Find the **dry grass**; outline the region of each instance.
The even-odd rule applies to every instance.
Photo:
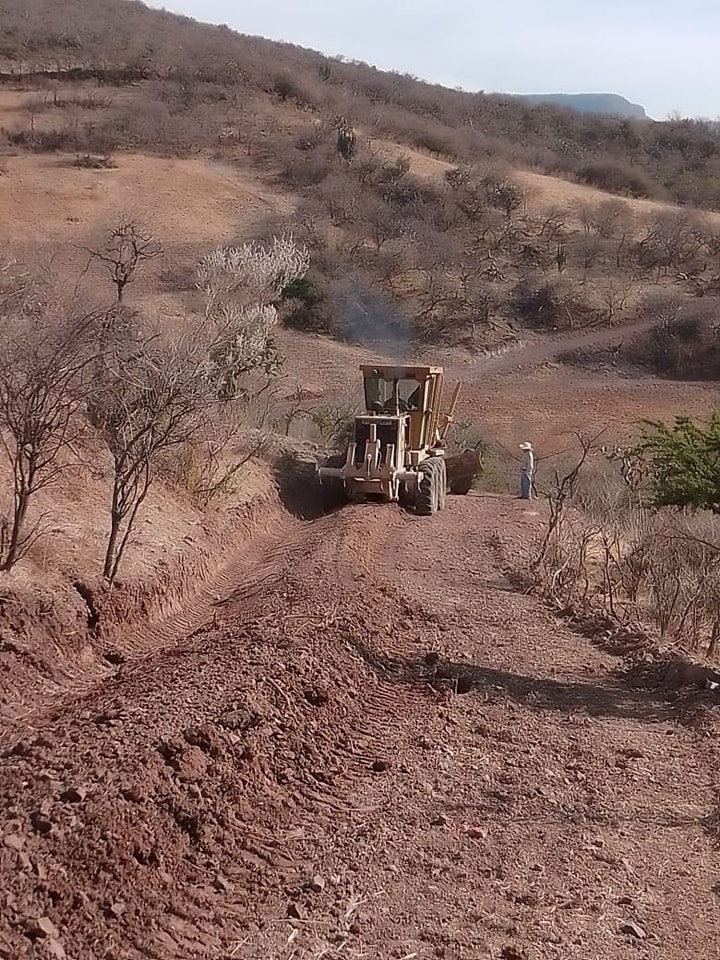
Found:
[[[523,188],[527,190],[529,207],[539,214],[553,208],[568,209],[576,214],[582,207],[607,201],[609,195],[595,187],[580,183],[575,183],[545,174],[524,170],[517,170],[514,175]],[[623,198],[622,202],[638,221],[659,213],[677,210],[677,207],[670,203],[636,198]],[[716,227],[720,225],[720,214],[707,211],[705,215],[709,223]]]
[[[231,241],[240,233],[249,231],[269,213],[286,214],[293,208],[287,199],[263,186],[254,173],[200,159],[163,158],[126,155],[117,158],[115,170],[89,170],[75,168],[64,156],[33,155],[7,158],[3,180],[4,244],[41,246],[49,244],[83,243],[87,237],[124,215],[149,223],[163,244],[172,248],[179,243],[198,245]]]
[[[543,547],[533,564],[534,577],[558,610],[595,611],[611,622],[637,625],[658,638],[663,647],[715,660],[720,652],[720,527],[715,516],[706,512],[694,516],[674,509],[651,510],[642,506],[637,493],[621,481],[614,471],[596,460],[574,494],[561,503],[556,484],[547,485],[546,495],[556,522],[545,530]]]

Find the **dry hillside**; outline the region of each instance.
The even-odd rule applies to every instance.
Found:
[[[44,960],[362,960],[677,960],[718,957],[718,705],[719,569],[713,518],[646,510],[599,448],[633,436],[639,419],[708,410],[720,361],[714,307],[720,269],[717,131],[697,122],[620,121],[453,91],[155,11],[129,0],[0,0],[0,564],[0,841],[0,958]],[[359,504],[324,514],[314,480],[315,460],[343,437],[358,400],[357,364],[377,358],[440,361],[463,386],[452,443],[483,445],[487,467],[478,488],[430,518],[391,505]],[[40,486],[31,489],[17,558],[8,539],[40,424],[51,425]],[[118,483],[138,506],[119,568],[107,568]],[[221,246],[235,244],[252,267],[270,257],[264,283],[223,284]],[[516,501],[518,442],[535,442],[539,501]],[[126,287],[108,268],[117,249],[144,251]],[[164,430],[171,440],[143,462],[144,443]],[[138,475],[122,473],[140,450]]]
[[[288,227],[311,249],[313,268],[304,283],[290,291],[285,321],[295,327],[357,339],[375,338],[482,346],[517,337],[517,329],[556,329],[601,324],[654,311],[645,301],[659,286],[677,295],[694,333],[682,349],[652,348],[650,363],[682,374],[698,360],[712,376],[717,358],[710,310],[694,301],[716,293],[720,266],[716,220],[702,212],[717,207],[717,130],[699,122],[624,121],[445,90],[412,79],[204,25],[133,3],[66,3],[60,24],[53,6],[39,1],[4,7],[2,101],[5,154],[32,154],[50,178],[56,161],[77,163],[76,177],[61,177],[64,183],[84,181],[79,220],[99,187],[113,193],[111,207],[143,204],[126,193],[128,152],[206,159],[237,170],[245,183],[225,182],[238,193],[225,206],[237,234],[247,235],[249,220],[257,237]],[[199,191],[187,181],[189,221],[175,242],[192,241],[208,215],[194,210]],[[11,183],[18,164],[8,159],[5,174]],[[220,202],[208,185],[207,203]],[[150,205],[146,218],[164,217]],[[21,172],[14,189],[22,196]],[[178,179],[191,170],[177,166]]]

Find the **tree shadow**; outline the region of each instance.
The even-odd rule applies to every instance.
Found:
[[[346,641],[379,678],[392,683],[427,686],[459,695],[473,695],[488,703],[501,702],[508,699],[539,712],[553,711],[595,717],[610,717],[639,720],[652,723],[673,719],[675,715],[671,706],[649,695],[648,691],[636,691],[619,682],[602,684],[527,676],[502,669],[465,662],[442,659],[432,652],[421,658],[402,658],[379,654],[358,637],[346,635]]]
[[[648,688],[631,689],[623,679],[605,685],[525,676],[510,671],[463,662],[439,659],[433,652],[422,658],[400,658],[376,653],[360,638],[346,635],[346,641],[379,678],[387,682],[428,687],[481,698],[484,705],[510,700],[533,711],[632,720],[652,724],[665,721],[682,722],[675,705],[654,697]],[[629,822],[664,828],[679,829],[699,826],[715,850],[720,850],[720,795],[710,812],[699,816],[671,809],[663,811],[652,808],[636,809],[627,815],[612,809],[608,811],[579,809],[575,811],[549,809],[542,819],[548,822],[566,822],[571,821],[614,824]],[[502,788],[488,790],[484,800],[477,804],[451,803],[442,806],[447,813],[467,813],[496,820],[539,822],[538,813],[523,814],[512,791]]]
[[[287,511],[299,520],[313,520],[323,516],[324,512],[320,488],[316,474],[316,464],[312,461],[302,459],[284,451],[273,464],[273,473],[280,500]]]

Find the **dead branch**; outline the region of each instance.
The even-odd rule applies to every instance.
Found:
[[[122,303],[126,286],[133,281],[141,264],[159,257],[163,253],[162,248],[150,232],[129,219],[123,219],[113,228],[103,247],[93,248],[81,247],[90,257],[84,273],[93,261],[98,261],[105,267],[116,290],[118,304]]]

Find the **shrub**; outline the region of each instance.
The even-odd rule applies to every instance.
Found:
[[[442,135],[428,131],[423,131],[415,137],[415,146],[422,150],[425,150],[437,156],[447,155],[448,156],[453,156],[455,152],[450,139]]]
[[[547,330],[570,329],[584,325],[597,317],[597,311],[586,299],[582,291],[574,289],[570,284],[562,281],[545,281],[541,282],[521,281],[513,292],[511,302],[517,318],[528,326]]]
[[[305,332],[322,333],[331,333],[333,326],[326,294],[320,287],[321,282],[320,278],[310,275],[295,281],[287,286],[283,292],[283,306],[281,314],[284,325],[290,328]]]
[[[678,377],[705,378],[713,379],[720,374],[720,337],[717,324],[718,311],[720,307],[719,298],[710,297],[697,300],[677,295],[651,295],[643,299],[640,308],[640,316],[655,320],[655,326],[628,349],[628,354],[632,360],[661,374]]]
[[[85,141],[78,133],[70,129],[65,128],[42,131],[35,131],[28,129],[9,132],[8,139],[12,145],[27,148],[36,152],[57,152],[61,151],[72,152],[80,150],[85,146]]]
[[[85,169],[112,169],[118,166],[111,156],[99,156],[86,153],[84,154],[78,154],[75,160],[75,166]]]
[[[288,156],[283,165],[279,175],[280,182],[296,187],[305,187],[316,186],[328,178],[333,168],[331,157],[316,151],[308,153],[297,152]]]
[[[293,96],[295,88],[294,84],[290,77],[285,75],[278,75],[273,79],[272,86],[273,91],[283,102]]]
[[[699,423],[686,416],[678,416],[671,427],[660,421],[647,421],[635,451],[649,462],[650,474],[649,494],[651,503],[656,507],[668,506],[690,507],[695,510],[710,510],[720,513],[720,411],[714,409],[706,423]]]
[[[590,185],[609,192],[636,198],[645,198],[658,196],[659,192],[647,174],[626,164],[610,160],[600,160],[580,167],[577,174],[579,180]]]

